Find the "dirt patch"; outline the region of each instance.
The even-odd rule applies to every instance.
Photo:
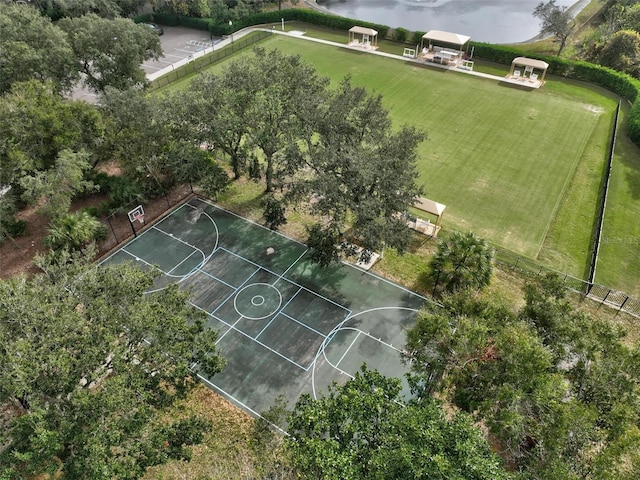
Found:
[[[30,207],[22,210],[16,215],[17,219],[24,220],[27,224],[27,232],[25,236],[5,240],[0,246],[0,278],[7,279],[22,274],[30,276],[38,272],[38,268],[33,263],[34,257],[46,251],[43,241],[47,234],[50,216],[38,214],[35,207]],[[159,197],[148,202],[144,205],[145,213],[145,227],[136,225],[136,230],[140,231],[188,197],[191,193],[190,187],[182,185],[173,189],[164,196]],[[107,229],[107,237],[98,246],[98,255],[102,256],[121,243],[130,239],[133,234],[125,211],[102,219]],[[108,198],[104,194],[91,196],[74,201],[71,208],[73,212],[89,207],[97,207]]]

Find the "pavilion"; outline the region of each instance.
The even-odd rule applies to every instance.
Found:
[[[430,237],[436,237],[441,228],[440,224],[446,205],[434,201],[423,197],[418,197],[414,203],[413,206],[416,210],[427,213],[436,217],[434,222],[417,217],[413,220],[408,221],[407,224],[410,228]]]
[[[420,46],[421,50],[421,56],[429,61],[437,61],[442,64],[445,63],[452,63],[457,65],[463,57],[464,53],[464,47],[470,40],[469,36],[448,32],[436,30],[431,30],[423,35]]]
[[[361,47],[366,49],[370,49],[374,50],[378,48],[377,43],[377,38],[378,32],[375,30],[370,28],[358,26],[353,26],[349,31],[349,40],[348,45],[351,46]]]
[[[512,62],[510,72],[508,76],[510,79],[521,80],[535,83],[539,86],[543,84],[544,80],[549,64],[541,60],[524,57],[517,57]]]

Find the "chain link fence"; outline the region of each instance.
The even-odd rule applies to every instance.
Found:
[[[640,301],[631,297],[623,292],[611,289],[607,287],[584,280],[539,264],[530,259],[524,258],[512,252],[494,246],[496,253],[496,262],[508,267],[524,272],[536,275],[541,275],[547,273],[554,273],[560,276],[568,289],[585,296],[593,300],[598,301],[637,317],[640,317]]]
[[[102,255],[110,251],[121,243],[127,241],[139,232],[145,229],[146,226],[154,222],[176,206],[184,202],[194,194],[192,187],[189,185],[181,185],[143,203],[135,201],[121,207],[115,212],[101,219],[103,223],[107,228],[107,237],[99,244],[99,254]],[[137,221],[131,222],[127,213],[140,204],[144,209],[144,222],[141,223]]]
[[[219,50],[215,50],[200,57],[187,59],[185,64],[174,69],[153,80],[150,85],[152,89],[159,88],[170,84],[180,79],[200,72],[208,66],[252,45],[261,41],[267,37],[273,34],[268,31],[255,31],[248,35],[233,41],[233,35],[230,36],[231,42],[227,45]]]

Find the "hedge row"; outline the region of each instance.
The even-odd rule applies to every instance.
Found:
[[[640,82],[629,75],[604,67],[589,63],[548,56],[532,55],[513,47],[476,42],[470,42],[474,49],[474,57],[502,64],[509,65],[516,56],[527,56],[545,61],[549,64],[548,73],[596,84],[617,94],[629,101],[632,105],[628,123],[628,134],[633,142],[640,146]],[[381,39],[388,38],[399,41],[409,41],[414,45],[420,43],[424,32],[410,32],[401,28],[392,30],[387,26],[370,23],[323,13],[308,9],[289,9],[285,10],[257,13],[234,21],[232,25],[226,24],[215,24],[212,19],[196,18],[164,14],[154,14],[154,20],[158,23],[169,26],[184,26],[190,28],[208,31],[215,36],[228,35],[236,31],[250,26],[288,21],[298,21],[346,31],[355,25],[375,29]]]

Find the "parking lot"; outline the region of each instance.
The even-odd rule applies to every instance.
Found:
[[[180,27],[174,27],[162,26],[164,34],[159,37],[164,55],[157,60],[151,60],[144,62],[141,66],[144,71],[148,74],[152,74],[177,62],[203,49],[212,45],[212,40],[215,44],[221,39],[217,38],[211,38],[208,32]],[[79,86],[73,92],[72,97],[77,100],[84,100],[90,103],[95,103],[97,100],[97,95],[83,87]]]
[[[157,60],[150,60],[143,63],[142,68],[148,74],[153,73],[181,60],[207,47],[212,47],[212,42],[214,43],[220,40],[217,38],[211,38],[208,32],[190,29],[183,27],[172,27],[162,26],[164,33],[160,38],[161,43],[164,55]]]

